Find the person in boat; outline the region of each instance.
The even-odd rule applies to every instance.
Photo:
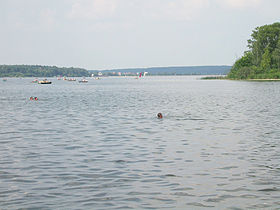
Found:
[[[163,117],[162,113],[158,113],[157,115],[158,119],[162,119]]]

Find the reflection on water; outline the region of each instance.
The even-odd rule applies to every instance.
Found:
[[[156,209],[167,208],[185,208],[194,209],[206,207],[237,209],[263,209],[277,209],[280,205],[280,106],[280,82],[252,82],[199,80],[195,77],[185,77],[147,77],[137,80],[130,78],[106,78],[99,80],[90,80],[85,84],[53,80],[53,85],[40,85],[31,83],[32,79],[10,79],[0,85],[0,204],[3,209],[30,208],[82,209],[89,208],[105,209],[144,208]],[[156,119],[157,112],[163,112],[163,119]],[[37,96],[39,101],[30,101],[29,96]]]

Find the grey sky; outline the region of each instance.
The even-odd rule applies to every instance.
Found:
[[[33,64],[82,67],[89,69],[103,69],[137,67],[168,66],[199,65],[231,65],[246,49],[247,41],[250,37],[251,32],[255,27],[279,21],[280,0],[274,0],[0,0],[0,64]]]

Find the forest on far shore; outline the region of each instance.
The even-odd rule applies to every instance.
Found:
[[[69,67],[71,68],[61,67],[51,66],[31,65],[0,65],[0,77],[51,77],[58,76],[79,77],[85,77],[89,76],[89,72],[85,69],[79,68]]]

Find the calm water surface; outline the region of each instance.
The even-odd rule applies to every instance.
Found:
[[[147,77],[137,80],[133,78],[103,78],[99,80],[90,79],[86,84],[53,79],[53,85],[40,85],[31,83],[32,79],[10,79],[6,82],[0,82],[0,209],[32,208],[51,209],[160,209],[203,209],[207,208],[220,209],[280,209],[280,82],[255,82],[200,80],[196,77],[173,77]],[[157,112],[163,112],[164,119],[156,119]],[[30,101],[29,96],[37,96],[39,101]]]

